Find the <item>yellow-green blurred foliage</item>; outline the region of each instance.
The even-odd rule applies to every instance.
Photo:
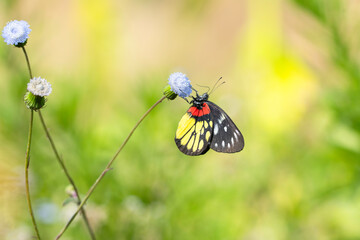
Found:
[[[141,125],[86,205],[89,217],[99,239],[141,239],[145,240],[172,239],[244,239],[248,240],[267,239],[360,239],[360,99],[360,30],[360,6],[357,0],[219,0],[205,1],[126,0],[28,1],[2,0],[0,4],[0,22],[3,27],[7,21],[15,19],[29,21],[32,30],[27,46],[34,75],[46,78],[54,87],[43,113],[60,152],[83,196],[95,180],[139,118],[161,95],[169,74],[179,70],[187,74],[200,93],[207,90],[195,84],[212,86],[221,75],[226,82],[209,97],[230,115],[245,136],[245,150],[236,154],[222,154],[211,151],[201,157],[188,157],[178,150],[173,140],[178,121],[190,105],[180,99],[161,103]],[[23,170],[29,114],[22,100],[29,80],[24,57],[21,50],[0,42],[0,239],[32,239],[33,231],[25,199]],[[74,205],[61,206],[67,196],[65,190],[68,183],[55,158],[36,114],[30,168],[32,198],[41,233],[45,239],[53,239],[74,210]],[[64,235],[63,239],[90,239],[79,217]]]

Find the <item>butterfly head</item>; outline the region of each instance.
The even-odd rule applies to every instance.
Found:
[[[192,96],[193,100],[190,103],[194,104],[195,106],[200,107],[202,106],[204,102],[208,100],[209,94],[207,93],[201,94],[203,95],[199,95],[197,91],[196,93],[196,97]]]

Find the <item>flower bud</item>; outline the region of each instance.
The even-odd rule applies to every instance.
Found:
[[[72,185],[68,185],[65,189],[65,191],[69,196],[69,197],[77,199],[77,195],[75,191],[73,186]]]
[[[51,84],[46,81],[46,80],[39,77],[35,77],[35,78],[30,79],[30,81],[27,85],[27,89],[28,91],[25,95],[24,99],[25,103],[28,108],[33,110],[37,110],[41,108],[45,105],[46,100],[45,96],[48,96],[52,91]]]
[[[37,110],[42,108],[45,104],[46,100],[45,97],[39,96],[37,96],[28,91],[25,95],[24,98],[25,103],[27,107],[28,108],[33,110]]]
[[[168,85],[164,88],[163,93],[169,100],[174,100],[177,96],[177,94],[172,91],[170,85]]]

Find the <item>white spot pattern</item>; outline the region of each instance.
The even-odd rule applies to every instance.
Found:
[[[231,137],[231,142],[233,146],[234,144],[234,139],[235,138]]]
[[[218,144],[216,142],[215,145],[216,149],[218,146]]]
[[[225,126],[224,129],[225,132],[227,132],[227,126]]]
[[[219,124],[220,124],[225,120],[225,116],[222,114],[221,114],[219,119],[218,120]]]
[[[238,141],[238,137],[236,133],[234,133],[234,134],[236,141]]]
[[[219,129],[218,128],[218,124],[215,124],[214,129],[214,135],[217,135]]]
[[[223,139],[222,144],[223,149],[225,146],[225,141]]]
[[[231,146],[229,142],[227,146],[228,146],[229,149]]]

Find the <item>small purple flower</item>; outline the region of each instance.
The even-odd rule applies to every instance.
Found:
[[[175,72],[170,75],[168,79],[168,82],[170,86],[172,91],[178,95],[183,98],[188,97],[192,92],[192,87],[190,83],[190,81],[186,75],[180,72]]]
[[[27,22],[23,20],[19,21],[18,20],[14,20],[7,23],[2,32],[2,38],[3,36],[5,42],[9,45],[16,45],[25,43],[28,38],[31,31],[30,26]]]

